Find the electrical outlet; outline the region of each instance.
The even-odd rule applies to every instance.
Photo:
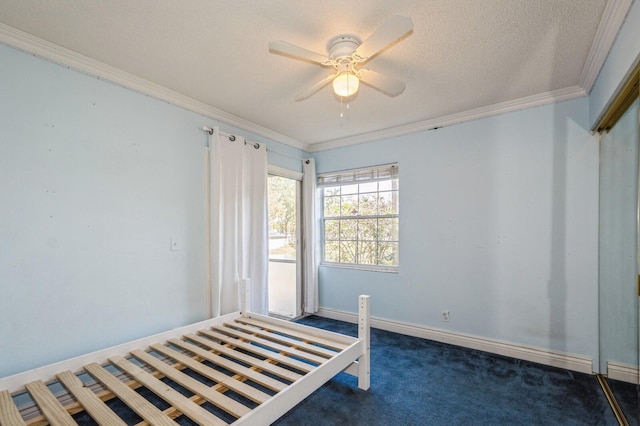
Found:
[[[450,320],[450,312],[445,310],[444,310],[441,312],[442,316],[442,321],[445,322],[449,322]]]

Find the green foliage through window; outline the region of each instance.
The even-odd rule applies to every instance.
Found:
[[[398,266],[399,191],[397,171],[398,167],[394,164],[377,168],[357,170],[321,175],[318,180],[318,186],[323,189],[324,261],[330,263],[352,264],[376,267],[393,268]]]
[[[296,203],[297,197],[296,192],[297,184],[295,180],[278,176],[269,176],[268,181],[268,193],[269,233],[269,259],[279,259],[296,260],[297,235],[296,231],[297,217]]]

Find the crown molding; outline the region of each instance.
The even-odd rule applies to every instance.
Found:
[[[587,92],[578,85],[551,91],[499,103],[466,111],[386,129],[334,140],[312,144],[308,147],[310,152],[316,152],[400,136],[457,124],[464,122],[530,108],[586,96]]]
[[[634,0],[607,0],[595,37],[584,65],[577,85],[544,93],[517,99],[458,113],[373,132],[312,144],[308,147],[310,152],[316,152],[400,136],[491,116],[585,96],[589,94],[602,67],[630,8]]]
[[[316,152],[396,137],[524,109],[586,96],[590,92],[630,8],[633,0],[608,0],[606,4],[594,39],[577,85],[444,116],[362,134],[310,144],[292,138],[171,90],[167,88],[29,34],[4,24],[0,24],[0,43],[13,47],[50,61],[144,94],[263,137],[309,152]]]
[[[303,150],[308,150],[308,144],[294,139],[226,112],[147,80],[65,48],[4,24],[0,23],[0,43],[34,55],[35,56],[97,78],[108,81],[123,87],[169,103],[174,105],[269,139]]]
[[[634,0],[608,0],[606,4],[595,36],[580,77],[578,85],[583,88],[588,94],[591,90],[614,42],[628,12]]]

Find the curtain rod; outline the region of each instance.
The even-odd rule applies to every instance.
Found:
[[[297,157],[274,150],[267,147],[267,151],[270,152],[286,157],[296,160],[302,161],[306,163],[307,164],[309,164],[309,159],[305,159]]]
[[[293,159],[305,162],[308,165],[310,160],[297,157],[277,151],[270,149],[267,145],[267,152],[271,152]],[[228,138],[232,142],[236,140],[236,135],[226,133],[219,131],[219,134]],[[206,126],[201,129],[206,132],[210,135],[213,135],[215,129]],[[256,142],[255,143],[249,142],[252,143],[255,149],[259,149],[260,144]],[[245,146],[247,143],[245,139]]]
[[[219,132],[220,135],[223,136],[227,137],[232,142],[236,140],[236,136],[232,134],[228,134],[223,132]],[[215,129],[207,127],[203,127],[202,130],[206,132],[210,135],[213,135]],[[260,148],[260,144],[256,142],[255,143],[249,142],[245,140],[243,145],[252,144],[255,149],[259,149]]]

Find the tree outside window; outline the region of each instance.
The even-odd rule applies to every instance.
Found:
[[[396,164],[375,169],[357,170],[322,176],[318,181],[323,190],[324,212],[323,216],[324,228],[324,263],[360,265],[364,267],[381,268],[397,268],[399,245],[398,237],[399,215],[399,190]]]
[[[296,181],[278,176],[269,176],[268,183],[268,197],[269,203],[268,207],[269,219],[269,259],[285,259],[296,260],[296,225],[297,221],[296,214]]]

